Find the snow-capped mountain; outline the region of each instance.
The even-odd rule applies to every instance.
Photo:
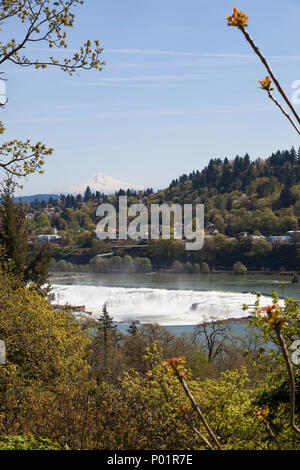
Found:
[[[71,186],[67,191],[68,193],[75,194],[83,194],[88,186],[89,186],[92,192],[98,191],[102,193],[108,194],[113,193],[121,189],[125,190],[129,189],[138,190],[142,190],[143,187],[130,183],[122,181],[117,180],[101,172],[99,172],[92,178],[88,180],[84,183],[80,185],[76,186]]]

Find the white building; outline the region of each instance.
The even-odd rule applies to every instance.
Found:
[[[50,242],[54,243],[58,241],[61,237],[55,234],[54,235],[50,234],[52,235],[44,234],[46,235],[41,235],[37,236],[37,240],[42,243]]]

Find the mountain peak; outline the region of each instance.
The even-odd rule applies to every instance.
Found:
[[[115,179],[107,175],[102,172],[98,172],[95,176],[91,178],[84,183],[77,186],[71,186],[68,190],[69,193],[74,194],[83,194],[88,186],[89,186],[92,192],[98,191],[105,194],[110,194],[120,190],[121,189],[125,190],[130,189],[137,190],[141,190],[144,188],[138,185],[126,182]]]

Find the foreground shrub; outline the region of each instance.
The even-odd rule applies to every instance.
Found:
[[[58,443],[54,443],[47,439],[36,439],[32,436],[2,436],[0,439],[0,450],[62,450]]]
[[[24,435],[31,434],[43,439],[50,438],[63,446],[68,445],[72,448],[81,448],[87,444],[86,432],[89,426],[90,397],[94,390],[95,384],[90,378],[90,369],[88,358],[90,343],[88,336],[70,314],[60,311],[56,311],[49,304],[46,299],[28,287],[24,287],[20,282],[9,273],[0,271],[0,338],[6,343],[7,365],[0,367],[0,435]]]

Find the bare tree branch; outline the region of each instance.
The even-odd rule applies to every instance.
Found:
[[[295,379],[293,371],[293,367],[290,360],[289,354],[287,348],[281,329],[281,325],[277,324],[274,329],[277,336],[278,340],[286,365],[289,377],[290,387],[290,424],[293,430],[299,434],[300,434],[300,428],[296,425],[295,421],[296,407],[296,386]]]
[[[293,127],[294,127],[298,134],[300,134],[300,128],[298,127],[297,126],[293,120],[287,112],[281,105],[278,101],[272,94],[270,90],[268,90],[268,95],[271,100],[278,106],[281,111],[287,118],[291,123]]]
[[[280,84],[278,80],[274,74],[269,64],[264,56],[258,47],[254,42],[252,38],[249,33],[245,30],[245,27],[240,28],[244,36],[254,51],[262,61],[271,77],[279,92],[291,110],[295,117],[298,123],[300,124],[300,117],[283,89]]]
[[[76,70],[81,69],[87,70],[94,69],[101,71],[106,62],[100,60],[100,56],[103,50],[100,46],[99,41],[95,40],[92,48],[92,42],[88,40],[71,58],[65,58],[62,62],[52,57],[45,61],[31,58],[26,55],[21,56],[20,52],[29,43],[46,42],[50,48],[68,48],[66,29],[73,27],[75,20],[75,16],[71,9],[83,4],[82,0],[9,0],[2,0],[0,3],[0,26],[10,19],[22,22],[22,26],[26,25],[23,38],[18,41],[14,38],[5,43],[0,40],[0,65],[8,61],[21,66],[33,66],[36,68],[45,68],[48,66],[56,66],[62,70],[72,75]]]
[[[204,415],[197,404],[186,383],[182,375],[176,369],[176,375],[185,393],[189,399],[194,410],[195,410],[204,426],[206,430],[216,445],[218,449],[218,450],[222,450],[219,441],[209,425]]]
[[[248,16],[242,11],[240,11],[234,7],[232,16],[227,16],[228,26],[236,27],[240,30],[251,47],[260,59],[263,64],[266,68],[270,76],[271,77],[267,76],[264,81],[258,81],[262,84],[261,88],[267,91],[269,97],[276,105],[290,122],[299,135],[300,134],[300,130],[297,124],[300,124],[300,117],[287,95],[281,86],[279,81],[272,70],[267,60],[246,29],[248,25]],[[296,120],[296,123],[295,123],[291,116],[288,113],[271,93],[272,89],[270,87],[272,80],[276,86],[278,91],[290,109]]]
[[[181,356],[176,358],[167,359],[164,363],[169,369],[177,378],[183,389],[190,402],[192,407],[196,412],[201,421],[213,442],[214,442],[218,450],[221,450],[221,446],[219,441],[217,437],[211,428],[206,419],[199,406],[196,402],[185,380],[184,379],[183,375],[189,372],[184,368],[185,360],[185,356]]]
[[[0,25],[5,27],[7,23],[12,22],[10,26],[23,33],[21,39],[12,38],[6,42],[0,41],[0,66],[8,62],[24,67],[46,68],[54,66],[71,75],[79,69],[87,70],[94,69],[101,71],[105,62],[100,60],[100,56],[103,50],[98,40],[93,43],[89,40],[71,57],[60,60],[50,57],[46,60],[34,59],[25,54],[21,54],[28,44],[46,43],[50,49],[64,49],[68,47],[66,30],[73,27],[75,21],[74,8],[85,3],[81,0],[0,0]],[[36,171],[43,172],[41,168],[44,163],[44,158],[52,154],[54,149],[48,148],[40,142],[34,145],[28,141],[13,140],[0,146],[0,168],[14,176],[19,177],[25,176]],[[0,121],[0,134],[4,133],[4,125]],[[3,102],[0,107],[5,107]]]
[[[193,431],[203,442],[210,450],[215,450],[210,443],[198,430],[189,419],[185,416],[184,418],[188,425]]]

